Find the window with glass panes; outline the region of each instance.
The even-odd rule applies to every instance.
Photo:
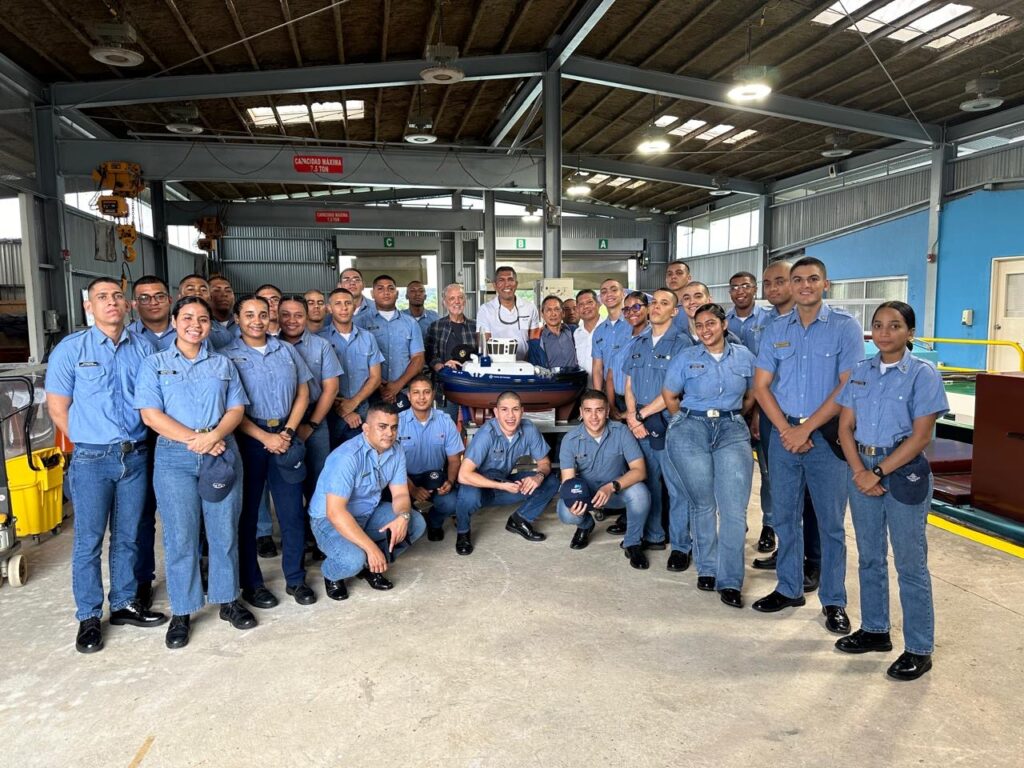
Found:
[[[907,301],[908,280],[907,276],[888,277],[848,280],[831,280],[827,300],[830,306],[848,311],[857,318],[865,332],[870,332],[871,320],[874,312],[881,303],[894,300]]]

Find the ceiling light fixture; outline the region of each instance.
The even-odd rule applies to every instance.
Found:
[[[431,117],[422,110],[422,88],[418,86],[416,94],[417,106],[417,112],[409,119],[408,130],[403,137],[406,142],[419,145],[431,144],[437,142],[437,137],[432,131],[433,126]]]
[[[525,223],[532,223],[539,222],[541,217],[536,206],[527,206],[526,211],[522,217],[522,221]]]
[[[761,100],[767,97],[773,91],[770,82],[771,72],[767,66],[759,65],[751,63],[752,37],[752,24],[747,28],[747,48],[746,63],[736,71],[734,78],[736,84],[727,91],[726,95],[729,100],[742,103]],[[764,12],[762,10],[761,25],[764,25]]]
[[[641,136],[641,140],[637,146],[637,151],[643,154],[658,154],[666,151],[670,148],[671,143],[665,131],[657,123],[658,96],[654,95],[651,117],[650,121]]]
[[[443,40],[443,26],[444,22],[443,11],[444,0],[438,0],[437,4],[438,12],[438,34],[436,43],[427,47],[427,57],[429,66],[420,71],[420,75],[424,82],[438,84],[453,84],[462,81],[464,77],[464,71],[454,64],[459,54],[458,47],[445,44]]]
[[[723,181],[718,177],[714,177],[712,180],[712,187],[709,191],[709,195],[717,197],[731,195],[733,191],[723,188]]]
[[[849,146],[849,135],[843,132],[838,131],[830,133],[827,140],[830,147],[820,152],[821,156],[830,159],[836,159],[846,157],[852,154],[852,150]]]
[[[977,112],[986,111],[998,108],[1004,103],[1003,99],[993,95],[1000,88],[1000,79],[990,75],[984,75],[967,82],[965,88],[967,94],[976,94],[976,98],[966,100],[959,105],[959,110],[967,112]]]
[[[133,48],[136,41],[136,30],[128,23],[106,23],[96,25],[92,30],[101,43],[90,48],[89,53],[90,57],[99,62],[106,65],[123,68],[138,66],[145,61],[143,55]]]
[[[187,135],[192,136],[204,133],[204,128],[194,123],[199,117],[198,109],[195,105],[189,104],[170,108],[168,111],[172,121],[165,126],[169,132],[179,135]]]

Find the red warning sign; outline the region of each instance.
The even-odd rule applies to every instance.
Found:
[[[293,167],[296,172],[303,173],[330,174],[339,174],[343,172],[343,158],[339,156],[311,155],[293,155]]]
[[[319,223],[350,223],[350,212],[346,210],[319,210],[315,212],[315,220]]]

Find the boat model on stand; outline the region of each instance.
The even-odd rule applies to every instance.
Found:
[[[579,367],[550,369],[517,360],[518,340],[509,338],[489,338],[475,350],[468,344],[456,349],[456,357],[461,363],[461,369],[445,367],[438,373],[438,380],[448,400],[469,409],[474,422],[479,425],[483,424],[490,410],[496,407],[498,395],[506,391],[515,391],[520,397],[525,411],[536,412],[554,409],[556,423],[567,423],[576,401],[587,385],[588,373]]]

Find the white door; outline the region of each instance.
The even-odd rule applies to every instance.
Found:
[[[1024,258],[994,260],[993,264],[991,320],[990,338],[997,340],[1013,341],[1024,346]],[[996,346],[989,348],[988,363],[989,370],[1008,371],[1021,370],[1020,357],[1016,350],[1008,347]]]

